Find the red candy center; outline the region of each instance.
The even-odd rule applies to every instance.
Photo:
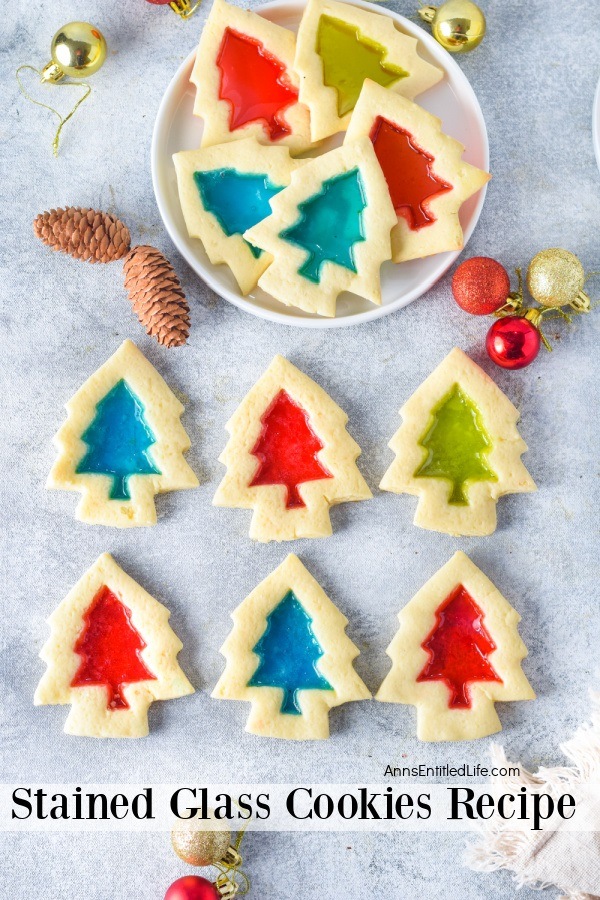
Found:
[[[259,461],[259,466],[249,486],[284,484],[287,489],[286,508],[291,509],[306,506],[297,488],[301,483],[333,477],[317,460],[317,455],[324,446],[311,428],[306,411],[294,402],[285,391],[281,390],[263,415],[261,421],[263,425],[262,433],[252,451]]]
[[[298,100],[298,91],[287,80],[285,66],[265,49],[261,42],[226,27],[217,59],[217,65],[221,71],[220,98],[230,103],[230,130],[233,131],[250,122],[263,121],[272,141],[291,134],[291,128],[283,117],[283,112]]]
[[[124,684],[148,680],[155,680],[155,676],[147,669],[140,655],[146,645],[131,622],[131,613],[108,587],[103,586],[98,592],[83,617],[84,627],[74,646],[74,650],[83,659],[71,683],[72,687],[103,685],[107,687],[107,706],[111,709],[128,709],[129,705],[123,693]]]
[[[434,157],[419,147],[410,133],[380,116],[375,120],[370,136],[379,162],[387,182],[390,194],[396,213],[403,216],[414,231],[437,221],[435,217],[428,208],[428,201],[437,196],[451,190],[452,186],[437,177],[432,171],[432,165],[435,161]]]
[[[450,694],[448,706],[452,709],[471,709],[470,684],[476,682],[502,682],[487,658],[497,647],[483,625],[483,612],[461,584],[446,599],[436,611],[436,624],[421,646],[429,653],[430,658],[417,679],[418,682],[441,680],[447,685]]]

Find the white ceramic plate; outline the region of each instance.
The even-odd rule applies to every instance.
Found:
[[[592,123],[593,140],[596,159],[599,169],[600,167],[600,79],[596,90],[593,108]]]
[[[447,270],[458,256],[458,252],[445,253],[397,265],[387,262],[382,267],[382,305],[378,307],[351,293],[340,294],[337,304],[337,316],[329,320],[281,304],[258,288],[246,297],[242,296],[228,267],[211,265],[200,241],[188,236],[180,207],[172,155],[179,150],[194,149],[200,146],[203,122],[192,114],[195,89],[189,82],[195,54],[195,49],[177,71],[161,102],[154,127],[151,155],[153,185],[159,210],[167,230],[179,251],[199,276],[218,294],[238,307],[268,320],[301,327],[324,328],[338,327],[369,321],[403,307],[425,293]],[[437,85],[417,98],[419,103],[442,120],[444,131],[466,145],[464,159],[486,170],[489,166],[489,150],[486,127],[478,101],[467,79],[453,58],[422,28],[382,6],[354,0],[354,5],[391,17],[403,31],[419,38],[421,56],[444,70],[445,78]],[[258,7],[255,11],[280,25],[296,30],[304,7],[302,0],[278,0]],[[460,216],[466,244],[477,223],[485,199],[485,188],[462,206]],[[338,134],[326,147],[338,146],[344,137]]]

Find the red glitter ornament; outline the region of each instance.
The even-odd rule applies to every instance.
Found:
[[[164,900],[220,900],[220,896],[214,884],[202,877],[194,875],[189,875],[181,878],[174,882],[167,890]]]
[[[452,289],[455,300],[460,307],[467,312],[476,315],[486,315],[495,312],[506,304],[510,291],[510,280],[506,269],[499,263],[493,259],[486,257],[474,257],[461,263],[454,273],[452,281]]]
[[[486,347],[488,354],[494,363],[501,367],[513,370],[525,367],[532,363],[539,353],[541,342],[540,331],[526,317],[510,315],[499,319],[494,322],[489,330],[486,340]]]

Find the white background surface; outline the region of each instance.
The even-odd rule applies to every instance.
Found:
[[[325,387],[350,416],[349,429],[364,450],[359,465],[376,494],[374,500],[333,509],[334,537],[292,546],[350,620],[349,634],[362,650],[356,668],[373,691],[389,668],[384,650],[396,629],[396,612],[458,547],[469,553],[522,614],[521,633],[531,652],[523,667],[540,698],[534,703],[499,704],[507,752],[530,766],[563,764],[558,746],[588,714],[587,688],[596,685],[599,624],[597,574],[599,488],[597,359],[600,310],[569,328],[548,327],[556,349],[519,374],[495,370],[482,351],[488,322],[467,316],[454,305],[447,277],[425,297],[394,316],[354,329],[304,332],[258,321],[214,297],[178,257],[160,223],[151,188],[149,150],[155,111],[172,74],[196,42],[205,11],[189,22],[140,0],[121,3],[42,2],[33,8],[23,2],[5,5],[1,22],[6,107],[0,126],[2,161],[2,426],[3,472],[0,501],[3,517],[1,675],[2,780],[24,782],[138,782],[381,781],[386,764],[486,762],[488,742],[429,746],[415,741],[413,709],[367,702],[342,707],[331,715],[332,737],[328,742],[300,745],[262,740],[243,733],[246,705],[209,699],[223,662],[218,650],[230,627],[229,613],[291,547],[253,545],[247,537],[250,512],[212,509],[210,501],[223,470],[216,459],[225,442],[224,423],[275,353],[282,352]],[[517,0],[491,0],[486,4],[490,34],[478,51],[460,61],[481,100],[490,135],[493,181],[469,254],[491,254],[510,267],[526,263],[542,247],[563,246],[578,252],[587,270],[599,269],[600,181],[591,143],[591,108],[600,65],[593,1],[531,0],[528,16]],[[195,696],[151,707],[151,737],[137,742],[76,739],[63,734],[65,707],[33,708],[32,694],[44,667],[36,655],[48,635],[47,616],[96,557],[105,550],[172,610],[172,625],[185,643],[180,662],[198,690]],[[393,456],[385,445],[397,427],[399,405],[455,344],[466,350],[492,374],[522,412],[521,432],[531,449],[524,459],[541,490],[500,500],[498,533],[482,540],[458,540],[413,528],[414,499],[378,493],[375,487]],[[203,482],[199,490],[161,496],[157,528],[122,531],[85,527],[73,519],[76,495],[43,490],[53,455],[50,439],[64,417],[63,404],[126,336],[134,339],[186,403],[184,423],[194,443],[188,458]],[[515,892],[508,875],[477,876],[461,867],[462,842],[451,836],[318,836],[250,837],[246,852],[255,900],[415,898],[509,898]],[[161,900],[169,883],[189,870],[172,854],[167,836],[68,837],[3,839],[1,896],[53,900]],[[48,250],[32,238],[31,221],[44,208],[69,204],[93,206],[118,213],[131,227],[134,241],[153,243],[172,257],[191,302],[193,329],[189,346],[168,352],[144,336],[123,295],[121,266],[87,266]],[[52,156],[50,115],[22,101],[12,77],[18,63],[45,64],[50,40],[58,25],[85,17],[103,28],[110,46],[108,63],[93,79],[93,97],[66,128],[59,160]],[[68,88],[52,91],[54,103],[69,107]],[[412,0],[393,7],[413,15]]]

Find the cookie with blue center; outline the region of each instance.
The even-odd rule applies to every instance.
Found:
[[[304,163],[291,158],[286,147],[266,147],[253,138],[242,140],[191,151],[183,151],[174,155],[180,201],[189,237],[200,239],[211,263],[228,265],[242,293],[247,294],[256,286],[258,279],[270,262],[270,256],[242,237],[246,231],[271,214],[271,199],[290,184],[292,172]]]

